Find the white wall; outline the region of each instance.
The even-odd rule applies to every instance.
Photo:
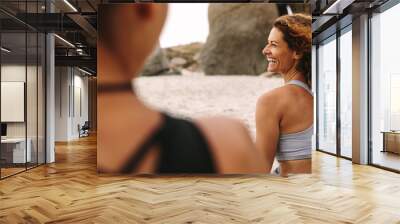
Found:
[[[13,64],[9,64],[11,65],[2,65],[1,68],[1,81],[18,81],[25,82],[25,78],[26,72],[25,64],[23,65]],[[7,123],[7,137],[25,137],[25,123],[23,122],[10,122],[12,123]],[[1,110],[7,109],[5,108],[1,108]]]
[[[70,141],[79,137],[78,128],[78,124],[82,126],[88,119],[88,78],[84,76],[80,71],[75,68],[67,67],[56,67],[56,75],[55,108],[55,121],[56,125],[55,138],[56,141]]]
[[[39,163],[44,163],[44,133],[45,135],[44,127],[45,123],[44,118],[44,88],[42,68],[41,66],[31,65],[25,66],[25,64],[18,64],[16,63],[12,64],[3,64],[1,67],[1,82],[24,82],[26,85],[26,107],[23,101],[23,105],[20,109],[22,113],[26,114],[26,120],[21,122],[7,122],[7,138],[25,138],[25,134],[29,140],[30,144],[32,159],[31,161],[36,162],[36,159],[39,158]],[[1,109],[4,113],[4,110],[14,110],[16,109],[8,108],[3,106]],[[7,98],[7,95],[2,95],[2,98]],[[16,113],[16,111],[7,111],[12,113]]]
[[[25,77],[26,75],[26,68],[24,63],[24,65],[12,64],[3,64],[1,67],[1,81],[4,82],[22,82],[26,83]],[[25,122],[7,122],[8,126],[8,135],[19,137],[24,137],[25,135],[25,129],[23,123]],[[6,109],[8,108],[1,108],[3,114]],[[28,67],[28,71],[34,68],[32,68],[32,67]],[[2,98],[6,98],[8,96],[2,96]],[[29,71],[28,74],[30,74]],[[24,108],[21,109],[24,110]]]
[[[2,81],[20,81],[25,82],[25,64],[23,65],[12,64],[14,65],[9,64],[11,65],[2,65],[1,68],[1,77]]]
[[[1,81],[1,108],[3,108],[1,111],[1,122],[24,122],[25,118],[24,117],[25,87],[25,82],[7,82]],[[35,107],[36,109],[36,104]]]
[[[56,67],[55,70],[55,141],[68,141],[68,133],[69,125],[68,127],[69,111],[69,94],[68,96],[69,91],[70,75],[69,68],[65,67]]]
[[[25,77],[26,79],[26,68],[28,73],[27,73],[30,86],[32,85],[36,85],[36,81],[32,84],[32,78],[28,76],[35,74],[36,77],[36,67],[31,66],[25,67],[25,63],[24,65],[12,64],[7,65],[1,65],[1,81],[8,82],[15,82],[13,81],[22,82],[26,82]],[[25,122],[7,122],[7,137],[25,137]],[[27,88],[27,103],[33,102],[35,99],[29,99],[29,97],[36,99],[36,89],[31,88]],[[30,122],[36,119],[36,113],[33,117],[29,116],[34,114],[28,112],[28,121]],[[35,110],[37,104],[27,105],[32,107],[34,106],[33,110]],[[28,125],[28,128],[34,126],[32,125]],[[6,108],[1,108],[2,110],[6,110]],[[29,129],[28,132],[29,134]]]

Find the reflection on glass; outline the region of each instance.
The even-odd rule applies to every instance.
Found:
[[[1,48],[1,56],[0,60],[1,70],[1,104],[0,108],[1,114],[1,132],[2,138],[0,146],[0,178],[3,178],[45,162],[45,59],[46,55],[45,50],[45,35],[37,30],[33,30],[5,14],[0,11],[0,17],[8,23],[6,24],[0,24]],[[38,1],[0,1],[0,7],[10,12],[19,13],[35,13],[42,12],[46,9],[44,0]]]
[[[341,138],[341,145],[340,147],[341,151],[341,155],[347,157],[352,158],[352,35],[351,30],[340,37],[340,88],[340,102]]]
[[[399,103],[400,89],[400,70],[398,58],[398,52],[400,52],[400,45],[397,43],[400,38],[400,33],[393,29],[400,20],[400,5],[397,5],[382,13],[374,15],[371,20],[372,32],[372,55],[372,78],[371,82],[372,94],[371,102],[372,138],[372,163],[393,169],[400,170],[400,137],[400,133],[395,132],[400,130],[400,107]]]
[[[326,151],[332,153],[336,153],[336,41],[335,39],[327,43],[320,45],[318,49],[318,118],[318,146],[320,150]]]
[[[31,152],[29,146],[27,152],[26,135],[25,102],[26,80],[26,34],[23,32],[19,33],[1,33],[1,44],[3,49],[7,49],[7,51],[1,50],[1,57],[1,121],[3,125],[6,125],[6,134],[3,135],[1,142],[2,177],[8,176],[25,170],[26,160],[30,161]]]
[[[37,138],[38,156],[37,155],[38,164],[42,164],[45,163],[45,56],[46,58],[45,49],[45,35],[39,32],[38,36],[39,40],[38,41],[38,75],[37,79],[38,85],[37,87],[38,91],[38,134]]]
[[[390,75],[390,99],[391,97],[390,104],[390,130],[400,130],[400,102],[399,98],[400,94],[400,73],[395,73]]]
[[[31,152],[27,164],[28,168],[33,167],[37,165],[37,75],[38,71],[37,64],[38,60],[37,53],[37,45],[38,37],[36,32],[28,32],[27,35],[27,60],[27,83],[26,81],[27,89],[27,108],[26,106],[27,114],[27,140],[28,148]]]
[[[38,96],[38,76],[39,50],[38,52],[39,38],[38,33],[34,30],[28,29],[27,32],[27,100],[26,98],[27,104],[27,144],[29,145],[31,153],[30,161],[26,163],[28,168],[37,166],[38,162]],[[37,1],[28,1],[27,6],[25,11],[28,13],[36,13],[41,12],[41,4]],[[34,17],[33,20],[38,18]]]

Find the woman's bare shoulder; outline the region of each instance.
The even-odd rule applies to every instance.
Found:
[[[283,105],[284,105],[287,100],[288,90],[283,86],[268,91],[263,94],[258,98],[257,103],[257,108],[266,108],[269,110],[267,111],[274,110],[278,110]]]

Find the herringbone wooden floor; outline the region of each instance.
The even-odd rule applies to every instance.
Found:
[[[354,165],[349,161],[316,152],[313,156],[313,175],[298,175],[285,178],[263,175],[256,175],[212,177],[168,177],[156,178],[149,176],[136,177],[96,175],[96,141],[93,136],[80,141],[57,145],[57,163],[40,167],[7,179],[0,181],[0,223],[172,223],[381,223],[400,223],[400,175],[371,167]]]

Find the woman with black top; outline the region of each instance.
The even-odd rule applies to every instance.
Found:
[[[255,148],[245,126],[236,120],[222,117],[205,118],[193,121],[178,119],[167,114],[153,109],[145,105],[135,94],[132,88],[131,81],[141,69],[147,56],[151,53],[158,39],[166,17],[167,9],[167,4],[116,4],[100,6],[98,22],[99,26],[98,55],[98,152],[97,160],[99,172],[116,173],[265,173],[266,169],[263,158]]]

